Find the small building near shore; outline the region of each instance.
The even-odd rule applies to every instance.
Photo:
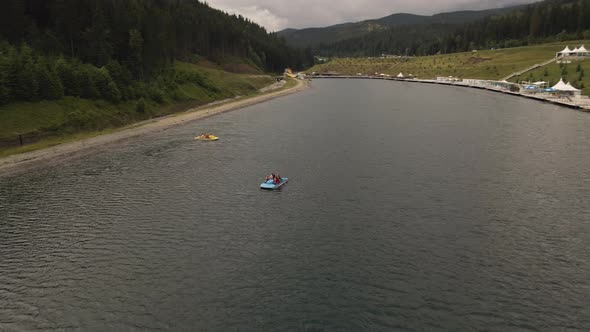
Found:
[[[524,85],[521,91],[525,93],[537,93],[541,91],[542,91],[538,86],[532,85]]]
[[[543,92],[548,86],[548,82],[543,81],[531,82],[527,81],[523,81],[519,83],[523,86],[522,87],[521,91],[525,93],[536,93]]]
[[[467,85],[470,86],[474,86],[483,87],[491,85],[489,80],[475,79],[463,79],[462,82]]]
[[[450,76],[446,77],[446,76],[444,77],[437,77],[436,81],[449,82],[457,82],[462,80],[456,77]]]
[[[522,85],[515,83],[510,82],[503,80],[505,81],[489,81],[489,86],[496,89],[505,90],[513,92],[517,92],[521,91]]]
[[[548,82],[544,81],[538,81],[533,83],[531,83],[535,86],[539,87],[541,89],[547,88],[548,86]]]

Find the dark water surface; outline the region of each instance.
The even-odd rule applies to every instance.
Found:
[[[16,176],[0,178],[0,330],[58,329],[109,330],[157,329],[206,331],[295,330],[325,331],[394,330],[450,330],[543,331],[590,330],[590,114],[484,91],[394,82],[314,80],[312,90],[97,150],[91,155]],[[282,191],[266,192],[257,189],[263,177],[274,170],[291,179]],[[193,141],[193,136],[206,130],[222,137],[218,142]]]

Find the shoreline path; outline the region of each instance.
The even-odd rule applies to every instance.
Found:
[[[59,159],[60,161],[87,153],[94,148],[115,142],[149,133],[160,131],[168,128],[205,118],[226,112],[235,110],[301,91],[309,86],[308,81],[296,80],[296,85],[283,90],[270,92],[265,94],[236,100],[219,101],[180,113],[143,121],[122,129],[115,132],[61,144],[46,148],[0,158],[0,177],[50,163]]]

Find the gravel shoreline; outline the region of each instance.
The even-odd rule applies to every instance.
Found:
[[[309,86],[307,81],[297,80],[297,84],[293,87],[283,90],[271,92],[262,95],[226,102],[215,102],[183,113],[175,114],[160,118],[148,120],[141,122],[115,132],[66,143],[42,149],[9,156],[0,159],[0,176],[9,175],[43,165],[49,165],[69,158],[76,157],[89,153],[92,148],[103,146],[111,143],[149,133],[160,131],[172,127],[226,112],[242,108],[301,91]]]

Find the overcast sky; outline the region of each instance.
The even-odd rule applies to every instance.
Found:
[[[531,3],[539,0],[208,0],[209,5],[233,14],[240,14],[265,27],[270,31],[277,31],[287,28],[321,27],[341,23],[358,21],[383,17],[395,13],[408,13],[429,15],[447,11],[474,9],[483,9],[500,7],[512,4]]]

